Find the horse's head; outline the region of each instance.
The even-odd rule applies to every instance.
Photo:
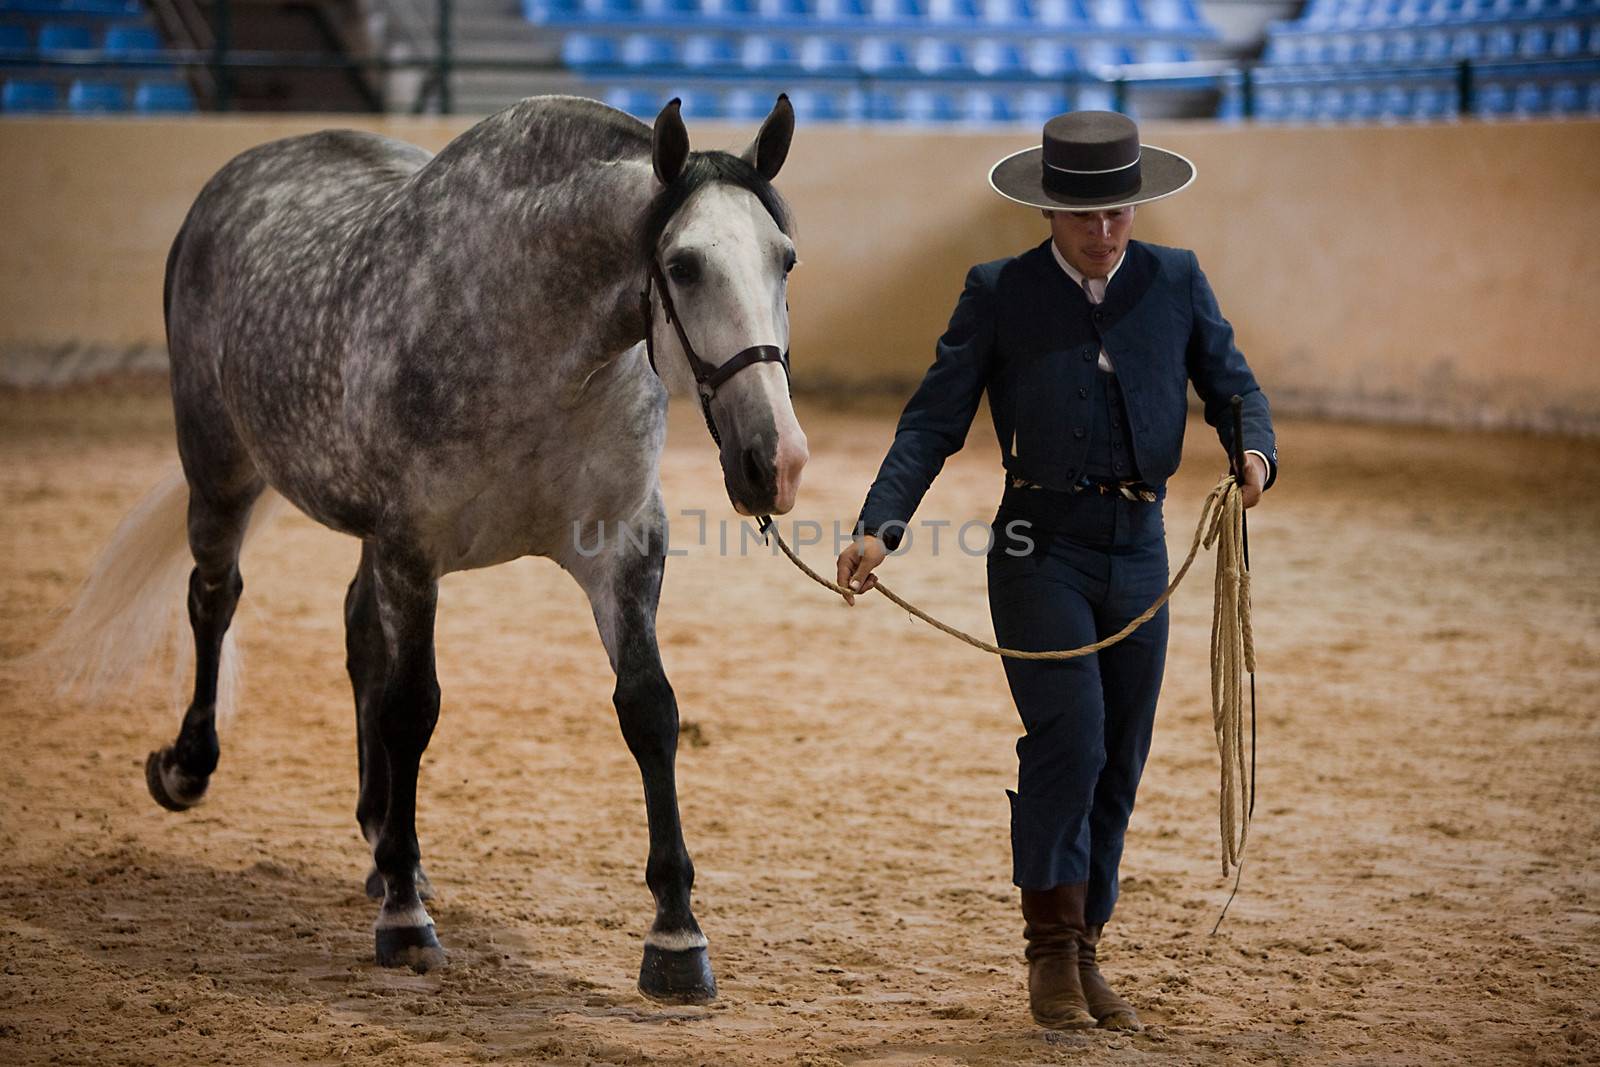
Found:
[[[785,205],[770,184],[785,160],[793,131],[794,113],[786,97],[781,97],[750,146],[740,157],[722,152],[691,152],[676,99],[659,114],[653,132],[653,165],[659,188],[644,222],[643,242],[651,259],[649,331],[657,370],[673,390],[699,395],[720,442],[720,458],[729,499],[742,515],[782,514],[793,508],[808,447],[791,405],[788,372],[787,275],[797,261]]]

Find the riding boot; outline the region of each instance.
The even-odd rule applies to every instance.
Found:
[[[1023,890],[1021,896],[1027,946],[1025,954],[1029,967],[1028,989],[1031,1014],[1036,1023],[1046,1028],[1068,1030],[1094,1027],[1095,1023],[1080,983],[1079,946],[1087,932],[1085,914],[1086,882],[1040,891]]]
[[[1081,984],[1090,1011],[1100,1028],[1113,1030],[1140,1031],[1143,1026],[1131,1005],[1110,988],[1097,966],[1097,947],[1104,929],[1103,923],[1086,927],[1085,934],[1080,937],[1077,960]]]

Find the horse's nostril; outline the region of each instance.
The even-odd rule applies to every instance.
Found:
[[[744,448],[741,457],[742,472],[750,485],[760,487],[768,486],[775,481],[776,470],[771,448],[761,445]]]

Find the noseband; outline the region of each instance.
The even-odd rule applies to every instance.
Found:
[[[656,362],[653,338],[653,302],[651,298],[651,283],[658,292],[668,321],[673,325],[693,373],[707,427],[714,442],[721,448],[721,438],[713,418],[710,405],[717,389],[736,373],[749,366],[764,362],[776,362],[781,364],[789,381],[789,353],[771,345],[751,346],[741,351],[719,366],[710,365],[697,354],[676,311],[664,276],[657,261],[653,257],[650,264],[650,278],[641,298],[646,328],[647,355],[653,371],[660,375]]]

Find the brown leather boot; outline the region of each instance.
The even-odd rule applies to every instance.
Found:
[[[1089,1028],[1096,1025],[1080,983],[1079,946],[1087,932],[1084,916],[1086,883],[1059,886],[1045,891],[1023,890],[1021,895],[1027,945],[1025,955],[1029,965],[1029,1001],[1033,1020],[1043,1027],[1064,1030]]]
[[[1104,929],[1103,924],[1086,927],[1086,932],[1080,939],[1077,959],[1081,985],[1090,1011],[1100,1028],[1114,1030],[1141,1031],[1143,1026],[1131,1005],[1111,989],[1097,967],[1097,947]]]

